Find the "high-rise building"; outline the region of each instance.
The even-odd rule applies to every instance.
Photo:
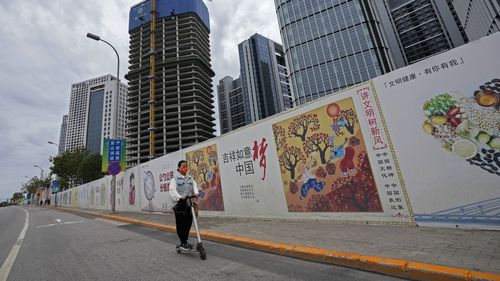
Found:
[[[131,7],[129,18],[130,50],[129,57],[129,71],[126,77],[129,81],[127,129],[127,166],[133,166],[159,156],[185,148],[213,137],[214,130],[212,77],[216,74],[211,70],[209,34],[210,30],[208,10],[202,0],[172,0],[166,1],[146,0]]]
[[[259,34],[255,34],[239,44],[240,72],[245,109],[245,118],[248,125],[256,121],[283,111],[294,106],[288,79],[288,72],[284,57],[283,49],[281,45]]]
[[[102,142],[103,138],[108,138],[112,136],[113,123],[115,122],[115,110],[118,110],[117,138],[125,138],[125,122],[126,106],[127,86],[121,82],[118,94],[118,109],[113,99],[116,88],[116,78],[108,74],[103,76],[72,84],[71,89],[70,103],[64,149],[67,150],[73,150],[79,148],[86,148],[92,153],[102,153]]]
[[[463,30],[453,8],[447,1],[439,0],[387,0],[383,1],[373,1],[379,10],[383,4],[390,18],[398,38],[399,44],[405,59],[405,64],[411,64],[428,57],[454,48],[462,45],[467,42],[467,37],[460,31]]]
[[[470,0],[448,0],[446,1],[451,2],[464,28],[469,40],[475,40],[491,34],[500,31],[500,0],[486,0],[482,1]]]
[[[382,24],[383,18],[377,13],[372,0],[275,0],[276,11],[287,64],[290,75],[291,87],[298,104],[302,104],[341,89],[383,74],[403,65],[401,51],[396,48],[390,48],[386,33],[391,33],[395,39],[392,28],[385,30]]]
[[[68,114],[64,115],[63,114],[63,119],[61,124],[59,140],[58,151],[58,155],[60,155],[65,151],[66,135],[68,124]]]
[[[220,129],[222,134],[247,125],[245,117],[243,91],[240,78],[234,79],[230,76],[226,76],[220,80],[217,87],[220,118]]]

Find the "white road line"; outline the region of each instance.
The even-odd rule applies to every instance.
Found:
[[[61,219],[57,219],[55,220],[57,223],[61,223],[63,221]]]
[[[13,265],[19,251],[27,230],[29,222],[29,214],[27,210],[22,208],[19,208],[15,207],[18,209],[22,209],[26,213],[26,217],[24,226],[16,242],[12,248],[12,249],[0,269],[0,281],[6,281],[9,275],[11,269]]]
[[[71,222],[57,223],[55,223],[46,225],[36,226],[36,228],[42,228],[54,226],[59,225],[73,224],[77,223],[86,222],[84,221],[75,221]]]

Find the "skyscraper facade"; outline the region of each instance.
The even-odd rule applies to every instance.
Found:
[[[212,78],[214,74],[211,68],[209,35],[210,31],[208,10],[202,0],[172,0],[166,1],[146,0],[132,7],[129,16],[129,32],[130,36],[129,71],[126,77],[129,81],[127,133],[127,166],[133,166],[159,156],[184,148],[213,137],[214,131]]]
[[[447,1],[437,0],[386,0],[384,1],[375,1],[376,5],[384,5],[391,20],[397,34],[400,46],[405,59],[405,64],[411,64],[428,57],[454,48],[467,43],[467,37],[461,31],[461,25],[456,16],[453,7]]]
[[[500,31],[500,0],[486,0],[482,1],[470,0],[448,0],[446,1],[451,2],[464,28],[469,40],[475,40],[491,34]]]
[[[380,16],[370,0],[275,0],[276,9],[280,31],[289,72],[292,90],[296,99],[296,104],[302,104],[341,89],[372,78],[397,68],[398,64],[403,65],[400,50],[390,48],[385,32],[395,32],[390,29],[384,30]]]
[[[294,106],[288,79],[288,70],[285,61],[283,49],[281,45],[259,34],[255,34],[248,39],[238,44],[240,64],[240,74],[243,91],[244,104],[245,108],[245,118],[247,125],[256,121],[283,111]]]
[[[217,87],[220,118],[220,129],[222,134],[223,134],[246,125],[244,105],[243,91],[240,78],[234,79],[229,76],[227,76],[220,80]]]
[[[127,86],[121,82],[118,94],[118,108],[117,108],[113,99],[116,88],[116,78],[110,75],[103,76],[73,84],[71,88],[70,105],[67,120],[67,128],[65,136],[64,150],[73,150],[79,148],[86,148],[92,153],[102,153],[102,142],[103,138],[110,138],[115,120],[115,111],[118,110],[117,138],[125,138],[125,122],[126,106]]]
[[[68,114],[64,115],[63,114],[63,119],[61,124],[59,140],[58,151],[58,155],[61,155],[64,151],[66,140],[66,135],[68,124]]]

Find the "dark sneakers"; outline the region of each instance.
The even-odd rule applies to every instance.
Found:
[[[184,250],[193,250],[194,246],[192,244],[188,243],[182,243],[181,245],[180,243],[180,248]]]

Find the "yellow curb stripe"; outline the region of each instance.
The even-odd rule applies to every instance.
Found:
[[[200,235],[205,239],[226,244],[259,250],[303,259],[312,261],[349,267],[381,273],[387,275],[415,280],[429,280],[446,281],[450,280],[483,281],[500,281],[500,275],[484,272],[471,271],[467,269],[421,263],[403,260],[393,259],[374,256],[368,256],[354,253],[299,246],[293,246],[249,238],[208,231],[200,231]],[[139,225],[176,233],[176,227],[117,216],[78,210],[62,208],[54,208],[58,210],[73,213],[79,213],[122,222]],[[192,229],[191,234],[196,234]]]

